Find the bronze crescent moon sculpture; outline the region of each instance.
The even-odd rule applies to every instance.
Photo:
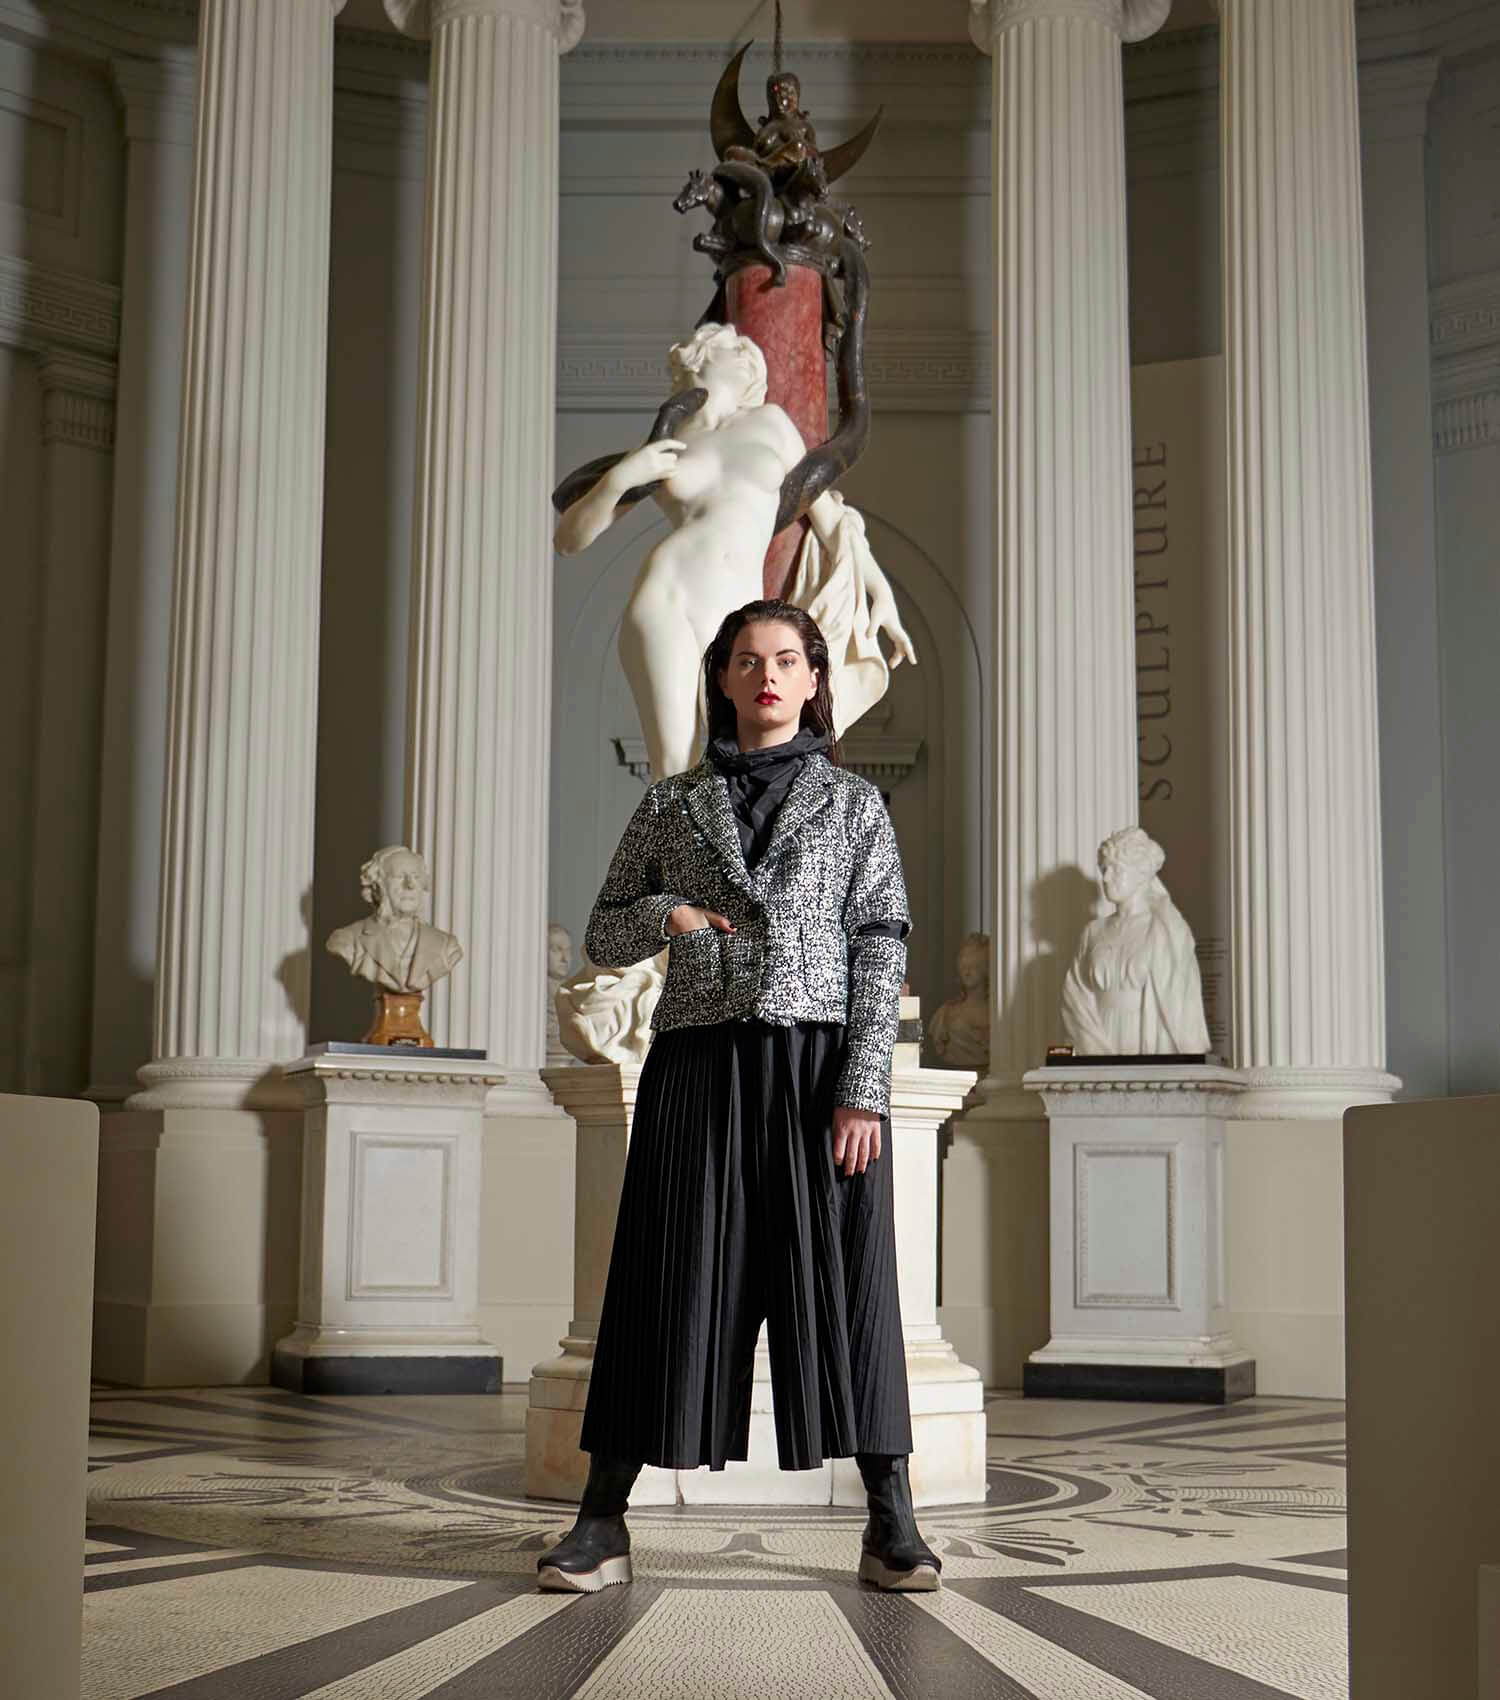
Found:
[[[822,151],[827,183],[831,185],[850,170],[859,160],[868,148],[876,133],[883,116],[883,105],[868,124],[854,136],[834,148]]]
[[[743,61],[753,43],[751,39],[732,58],[721,75],[713,96],[710,115],[710,134],[716,157],[722,161],[728,148],[735,145],[747,147],[753,142],[755,132],[744,116],[738,97],[739,72]]]
[[[749,148],[757,133],[744,114],[738,91],[741,68],[745,57],[754,44],[753,39],[744,44],[728,62],[715,89],[710,109],[710,134],[717,158],[723,162],[730,147]],[[873,140],[883,116],[883,105],[871,121],[853,137],[831,149],[821,150],[827,184],[831,185],[856,165]]]

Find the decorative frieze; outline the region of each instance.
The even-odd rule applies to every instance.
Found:
[[[1488,272],[1443,285],[1432,292],[1431,342],[1435,354],[1448,355],[1494,344],[1496,358],[1500,361],[1500,272]]]
[[[1434,447],[1438,454],[1466,450],[1500,442],[1500,272],[1488,272],[1445,284],[1432,292],[1430,330],[1432,365]]]
[[[115,388],[116,374],[113,362],[64,353],[45,356],[39,368],[43,389],[43,443],[61,443],[108,452],[114,448]]]
[[[37,352],[65,347],[113,357],[118,345],[120,325],[120,291],[116,287],[66,273],[48,270],[18,257],[0,254],[0,343]]]
[[[989,338],[981,333],[956,329],[932,332],[904,331],[871,334],[866,357],[867,384],[881,412],[980,412],[989,410],[990,363]],[[668,330],[627,330],[561,335],[557,375],[557,402],[563,410],[598,412],[655,410],[670,387],[664,355],[673,337]]]
[[[1439,454],[1481,447],[1500,442],[1500,385],[1488,392],[1457,397],[1435,403],[1433,413],[1434,447]]]

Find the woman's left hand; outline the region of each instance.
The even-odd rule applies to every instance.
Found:
[[[833,1120],[833,1154],[836,1167],[841,1165],[846,1176],[865,1171],[869,1162],[881,1156],[881,1118],[870,1111],[841,1105],[835,1108]]]

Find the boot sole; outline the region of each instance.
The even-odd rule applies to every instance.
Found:
[[[565,1571],[554,1566],[543,1566],[538,1573],[539,1590],[586,1593],[599,1591],[608,1586],[629,1583],[634,1579],[630,1556],[619,1556],[605,1560],[594,1569],[582,1572]]]
[[[941,1586],[940,1574],[930,1565],[922,1564],[905,1571],[890,1569],[875,1556],[867,1554],[861,1557],[858,1574],[861,1581],[870,1583],[884,1591],[937,1591]]]

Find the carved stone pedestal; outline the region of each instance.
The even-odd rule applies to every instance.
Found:
[[[941,1331],[936,1315],[938,1132],[974,1083],[972,1072],[903,1066],[907,1047],[899,1046],[892,1081],[892,1148],[879,1160],[894,1162],[898,1266],[914,1439],[910,1473],[917,1506],[979,1501],[985,1497],[983,1391],[978,1372],[961,1362]],[[628,1064],[544,1070],[548,1086],[577,1123],[574,1317],[560,1357],[537,1366],[532,1376],[527,1421],[526,1493],[535,1497],[578,1500],[589,1464],[578,1444],[640,1070]],[[684,1503],[864,1505],[864,1491],[853,1460],[831,1460],[815,1471],[784,1472],[778,1469],[768,1356],[763,1335],[756,1353],[748,1458],[721,1471],[644,1469],[632,1494],[632,1505]]]
[[[1046,1068],[1026,1074],[1023,1084],[1042,1095],[1049,1121],[1051,1221],[1051,1339],[1025,1363],[1023,1386],[1027,1395],[1225,1403],[1255,1392],[1255,1361],[1237,1347],[1228,1330],[1224,1244],[1224,1124],[1244,1083],[1234,1070],[1201,1066],[1156,1066],[1132,1070],[1116,1064],[1106,1068]]]
[[[277,1385],[315,1394],[499,1392],[502,1361],[477,1326],[481,1149],[486,1093],[506,1078],[492,1064],[397,1051],[387,1057],[326,1055],[303,1058],[284,1072],[304,1093],[301,1254],[296,1327],[273,1350],[270,1379]]]

